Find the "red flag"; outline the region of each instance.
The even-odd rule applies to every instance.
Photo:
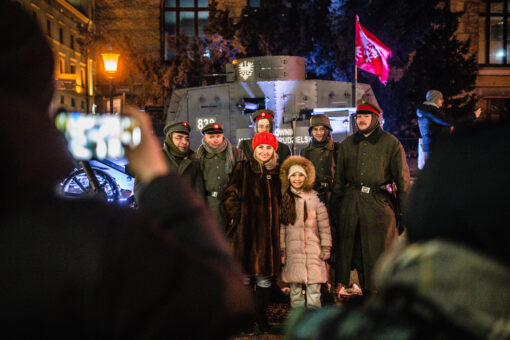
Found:
[[[355,63],[358,68],[377,75],[382,83],[386,84],[388,78],[389,68],[388,60],[391,55],[391,50],[382,43],[372,34],[360,25],[358,16],[356,16],[355,59]]]

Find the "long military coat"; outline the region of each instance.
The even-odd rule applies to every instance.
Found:
[[[283,143],[279,142],[278,143],[278,148],[276,151],[278,158],[278,163],[281,164],[291,155],[290,147]],[[246,139],[248,140],[243,140],[239,142],[237,148],[243,151],[247,159],[249,159],[253,158],[253,154],[252,139]]]
[[[261,166],[254,158],[236,163],[230,180],[223,194],[223,201],[225,220],[227,227],[227,237],[232,244],[235,256],[241,263],[246,274],[252,276],[275,276],[280,274],[280,237],[279,208],[281,196],[281,184],[279,176],[279,166],[270,171]]]
[[[409,173],[404,150],[401,144],[393,135],[378,128],[367,139],[359,134],[351,135],[341,143],[338,152],[332,202],[333,213],[337,214],[338,223],[337,244],[337,280],[347,286],[349,281],[356,231],[359,224],[362,251],[363,269],[365,277],[365,289],[373,289],[371,273],[375,263],[383,251],[389,247],[398,237],[398,233],[393,205],[388,195],[377,188],[387,183],[395,182],[398,189],[400,202],[404,201],[409,185]],[[370,193],[365,193],[361,191],[361,185],[370,188]]]
[[[221,199],[224,189],[228,183],[232,172],[227,173],[225,169],[227,160],[232,162],[231,169],[233,169],[236,163],[242,160],[245,160],[244,153],[228,143],[227,149],[223,152],[228,153],[228,155],[224,154],[223,156],[218,154],[208,155],[203,146],[200,147],[195,154],[194,157],[198,159],[200,166],[200,170],[203,178],[205,191],[205,199],[209,207],[222,229],[225,230],[222,204]]]

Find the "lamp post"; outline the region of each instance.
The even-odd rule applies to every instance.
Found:
[[[104,63],[105,71],[106,71],[109,77],[110,91],[110,113],[113,114],[113,77],[117,70],[117,66],[119,57],[119,54],[113,53],[101,53]]]

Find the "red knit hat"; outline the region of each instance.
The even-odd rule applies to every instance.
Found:
[[[278,150],[278,142],[276,138],[272,133],[266,132],[260,132],[255,135],[252,141],[252,146],[254,150],[258,145],[262,144],[266,144],[272,146],[276,152],[277,148]]]

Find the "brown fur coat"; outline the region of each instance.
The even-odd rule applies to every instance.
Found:
[[[236,164],[229,182],[223,193],[222,201],[224,209],[225,222],[227,226],[226,234],[231,243],[236,257],[242,264],[246,274],[252,276],[275,276],[280,274],[280,249],[279,212],[281,189],[278,166],[271,170],[261,167],[255,159],[251,158],[250,160],[241,161]]]

